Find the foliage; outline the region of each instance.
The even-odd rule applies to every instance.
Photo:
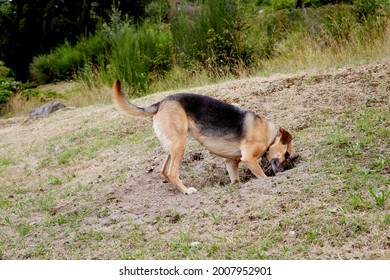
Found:
[[[36,54],[41,53],[47,53],[57,46],[62,44],[67,40],[72,46],[78,41],[80,37],[89,36],[99,29],[103,23],[109,21],[109,17],[111,5],[113,4],[136,21],[142,19],[144,15],[144,8],[151,0],[129,0],[97,1],[93,0],[73,1],[45,0],[27,1],[15,0],[13,1],[0,2],[0,30],[2,30],[2,35],[0,39],[0,50],[1,48],[0,58],[16,72],[16,79],[24,81],[28,79],[28,66]]]
[[[247,32],[249,25],[245,18],[246,16],[239,1],[233,0],[204,0],[202,6],[187,6],[187,9],[182,9],[177,12],[176,16],[172,22],[172,36],[175,51],[179,59],[178,62],[184,66],[190,61],[199,61],[209,70],[218,72],[224,69],[229,72],[235,72],[239,66],[248,66],[252,63],[251,58],[251,48],[246,44]]]
[[[3,61],[0,61],[0,113],[3,109],[3,105],[7,103],[11,98],[12,97],[14,92],[19,88],[20,84],[20,83],[16,82],[12,77],[9,77],[11,73],[11,69],[5,66]]]
[[[94,36],[87,38],[82,38],[74,47],[68,41],[58,47],[52,52],[48,54],[35,57],[33,62],[30,66],[30,72],[33,79],[41,83],[48,83],[54,81],[70,79],[72,78],[74,74],[88,62],[96,62],[101,54],[104,54],[106,49],[108,48],[108,42],[101,36]]]
[[[164,21],[168,18],[169,10],[169,8],[168,1],[166,0],[158,1],[153,1],[148,4],[145,8],[145,12],[147,16],[147,19],[154,23],[160,23]]]
[[[114,79],[121,79],[125,85],[130,89],[133,94],[137,94],[144,93],[148,88],[151,81],[160,76],[171,67],[171,58],[172,54],[170,40],[171,42],[169,30],[161,31],[150,24],[146,23],[140,29],[135,26],[126,25],[118,32],[113,34],[110,38],[112,48],[111,52],[106,53],[106,57],[99,60],[97,64],[88,63],[79,73],[79,77],[89,84],[93,84],[96,79],[101,79],[106,84],[111,84]]]
[[[299,52],[306,56],[316,50],[322,50],[336,53],[348,46],[354,49],[366,49],[379,40],[385,41],[389,23],[390,8],[387,0],[366,0],[344,1],[318,0],[266,0],[262,1],[248,0],[218,0],[188,1],[162,0],[139,0],[134,2],[137,8],[131,13],[126,13],[129,3],[110,3],[111,9],[105,4],[92,4],[85,0],[84,15],[95,23],[87,26],[88,31],[79,33],[75,37],[64,33],[65,41],[49,52],[35,56],[29,67],[31,79],[40,83],[76,79],[80,80],[88,87],[98,87],[111,85],[114,79],[121,79],[132,95],[140,95],[155,89],[169,78],[164,89],[177,87],[180,82],[206,76],[211,80],[231,75],[237,76],[252,70],[259,71],[268,61],[279,58],[293,61]],[[1,5],[0,28],[5,26],[5,35],[0,41],[0,45],[10,45],[9,26],[11,16],[14,12],[20,16],[21,32],[28,28],[28,16],[18,1],[12,1],[16,3]],[[41,1],[44,8],[39,8],[32,4],[25,8],[29,11],[47,11],[44,17],[46,21],[43,30],[46,35],[53,34],[51,28],[48,29],[47,21],[61,30],[61,24],[68,21],[67,12],[57,18],[55,1]],[[9,100],[10,91],[2,93],[2,102]],[[21,60],[26,61],[25,52],[20,50]],[[4,54],[9,56],[8,51],[15,51],[11,48],[5,48]],[[32,42],[39,42],[41,37],[37,36]],[[15,73],[19,75],[20,68],[15,68]],[[48,7],[53,7],[53,11],[47,12]],[[54,23],[51,19],[62,19]],[[132,13],[137,9],[137,17]]]
[[[11,69],[5,66],[4,62],[2,61],[0,61],[0,77],[8,77],[11,73]]]
[[[21,97],[25,98],[25,100],[35,99],[43,103],[43,102],[47,102],[61,96],[60,94],[53,90],[49,90],[43,91],[36,88],[28,88],[30,89],[25,89],[22,91],[21,92]]]
[[[353,6],[354,11],[357,15],[360,20],[365,20],[371,17],[375,17],[377,16],[379,11],[387,6],[387,8],[390,4],[390,2],[386,0],[354,0],[354,8]]]
[[[256,21],[253,27],[253,37],[256,41],[252,43],[256,46],[258,59],[268,59],[276,55],[278,51],[278,45],[284,40],[292,34],[299,32],[305,28],[305,20],[303,14],[298,10],[288,10],[286,9],[263,15]]]

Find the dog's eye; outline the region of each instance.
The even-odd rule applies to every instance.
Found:
[[[286,152],[285,155],[285,159],[288,159],[290,156],[289,152]]]

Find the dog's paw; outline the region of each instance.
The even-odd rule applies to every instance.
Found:
[[[188,188],[185,194],[188,195],[196,193],[197,191],[195,188],[191,187],[189,188]]]

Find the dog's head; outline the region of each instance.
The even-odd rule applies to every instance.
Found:
[[[282,128],[280,128],[278,133],[273,144],[270,146],[268,151],[266,155],[266,159],[270,162],[272,169],[276,173],[284,171],[287,161],[290,156],[292,152],[292,145],[291,140],[292,142],[293,137],[290,133]]]

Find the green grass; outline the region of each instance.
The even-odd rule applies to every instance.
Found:
[[[14,163],[14,161],[12,159],[8,158],[0,158],[0,176],[6,168]]]

